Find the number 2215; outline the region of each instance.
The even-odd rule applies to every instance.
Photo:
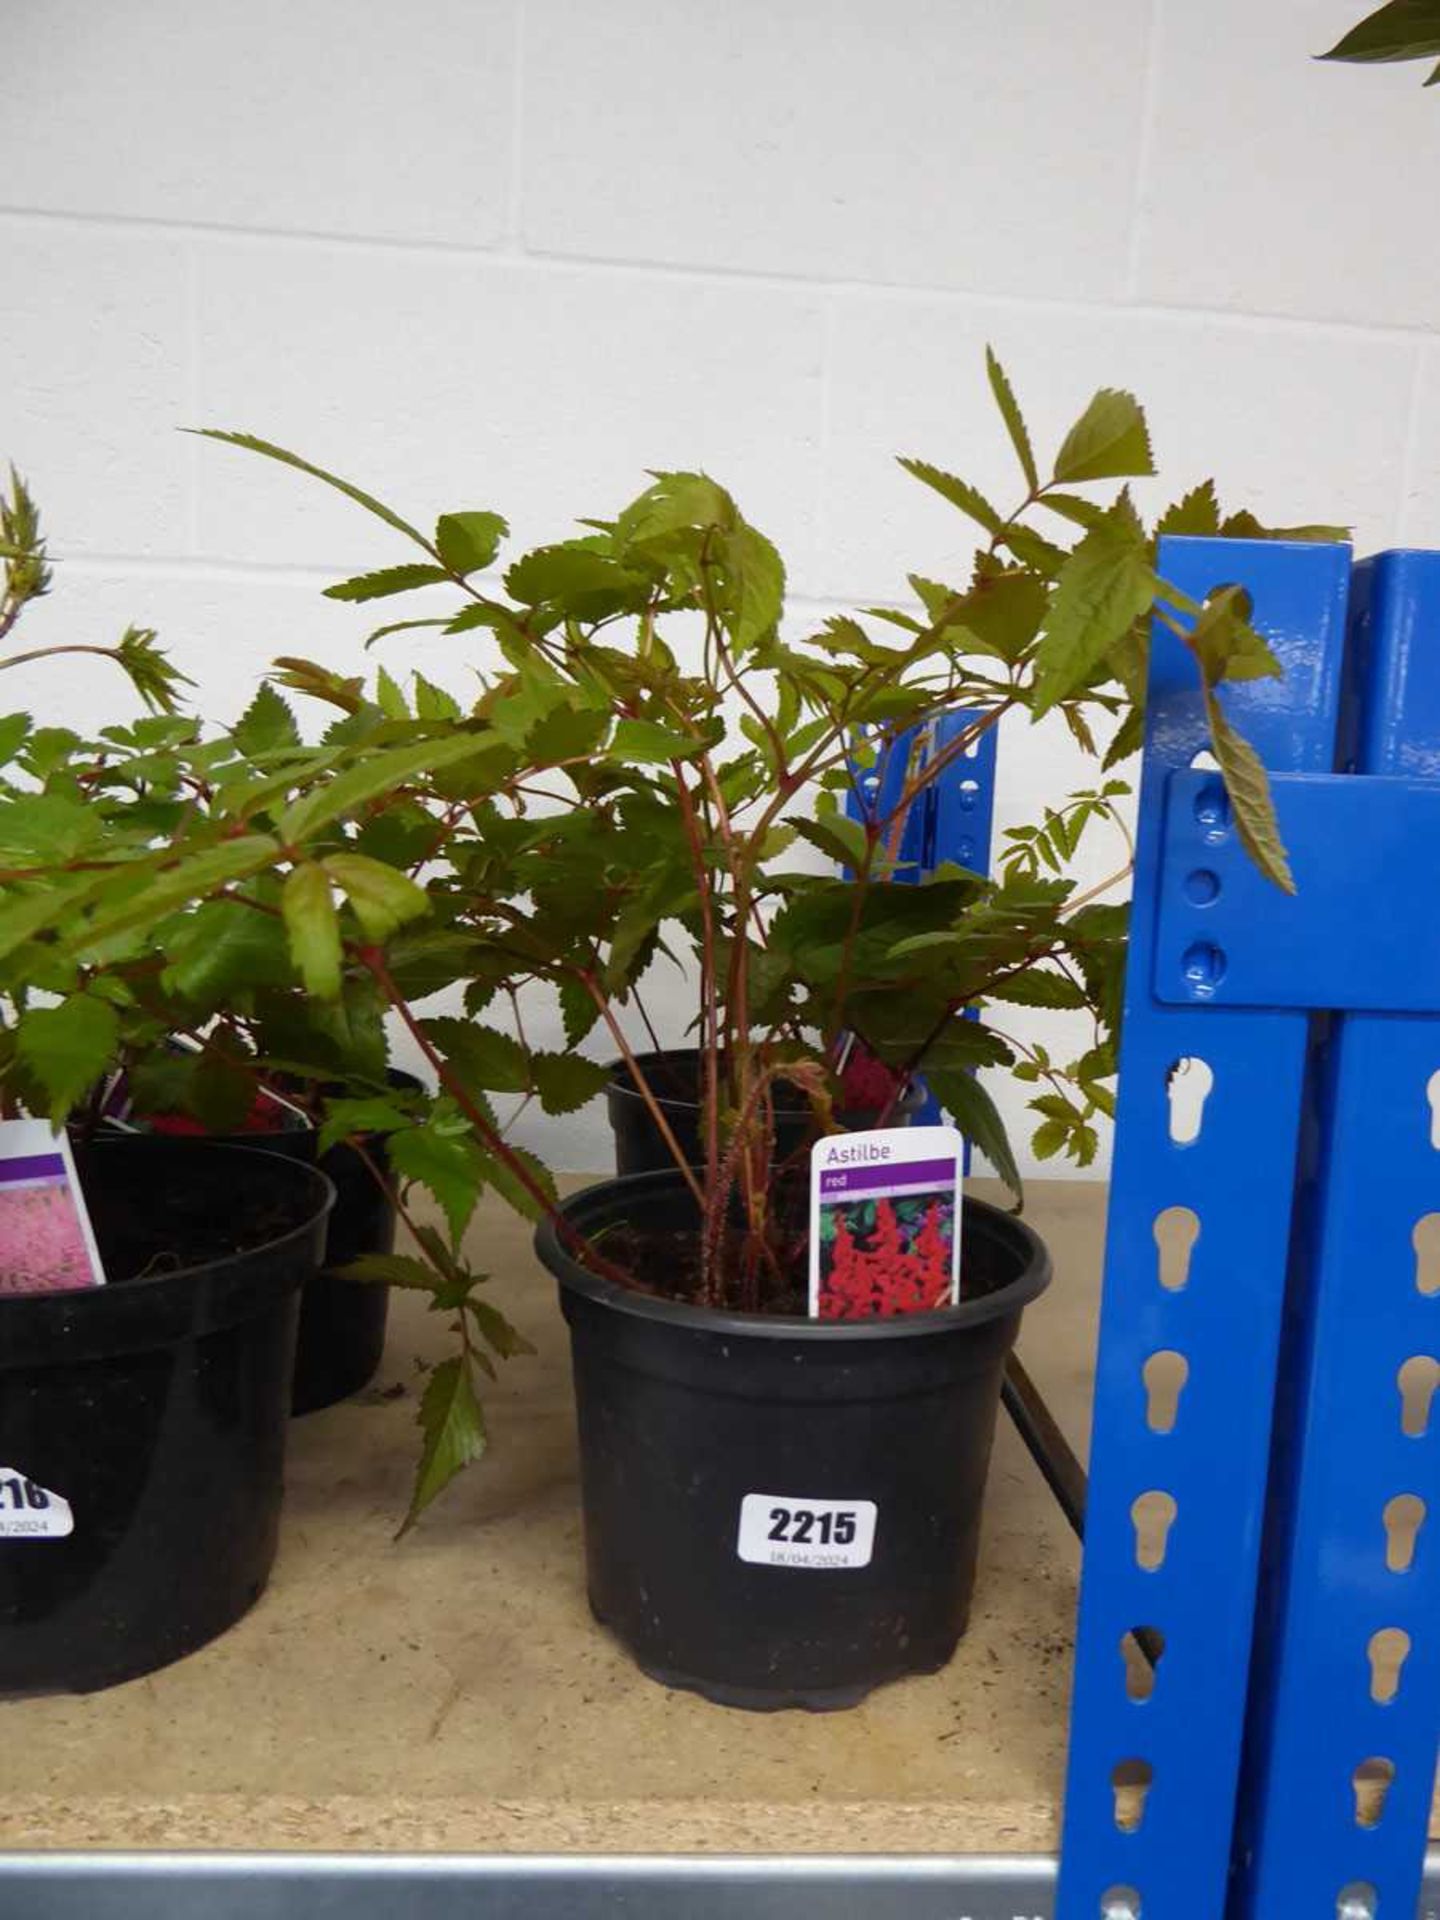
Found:
[[[794,1544],[851,1545],[856,1539],[856,1515],[850,1512],[818,1513],[803,1508],[793,1510],[783,1507],[773,1507],[770,1511],[769,1540]]]

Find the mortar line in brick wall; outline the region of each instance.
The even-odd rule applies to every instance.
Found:
[[[199,554],[132,554],[121,551],[65,554],[51,544],[51,562],[77,577],[96,577],[120,572],[138,579],[180,578],[218,582],[255,581],[322,588],[356,570],[360,563],[352,557],[322,568],[306,563],[262,562]],[[853,610],[857,597],[816,593],[791,592],[786,597],[787,611],[805,616],[824,616]],[[504,568],[475,575],[477,582],[499,591]],[[866,606],[901,606],[903,601],[862,595]]]
[[[465,243],[304,231],[283,231],[123,216],[71,213],[0,206],[0,219],[175,238],[197,236],[240,246],[269,245],[334,248],[389,256],[404,252],[540,273],[585,271],[687,282],[706,288],[729,285],[787,294],[928,303],[1080,318],[1111,316],[1170,322],[1198,321],[1219,327],[1329,336],[1338,339],[1432,339],[1435,333],[1431,322],[1373,322],[1326,315],[1300,315],[1265,309],[1233,309],[1117,299],[1065,300],[1036,294],[949,287],[928,283],[908,284],[683,264],[649,259],[628,260],[530,247],[523,253]]]
[[[1163,0],[1151,0],[1144,57],[1139,136],[1136,159],[1125,283],[1127,301],[1136,302],[1140,287],[1141,265],[1147,225],[1148,199],[1157,121]]]

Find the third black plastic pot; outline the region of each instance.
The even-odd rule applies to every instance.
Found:
[[[1047,1286],[1051,1266],[1042,1242],[1020,1220],[971,1199],[963,1211],[962,1304],[894,1319],[832,1322],[721,1312],[645,1294],[597,1277],[567,1252],[551,1222],[538,1229],[537,1252],[558,1280],[571,1338],[580,1437],[588,1587],[592,1608],[651,1676],[727,1705],[755,1708],[851,1706],[881,1682],[940,1668],[952,1655],[966,1624],[975,1571],[981,1509],[1004,1366],[1025,1305]],[[621,1224],[693,1230],[698,1210],[680,1175],[670,1172],[605,1182],[566,1201],[564,1215],[587,1238]]]
[[[611,1079],[605,1089],[607,1111],[615,1141],[616,1171],[619,1176],[674,1169],[674,1159],[647,1105],[622,1061],[610,1062]],[[677,1142],[692,1165],[704,1162],[699,1095],[700,1052],[694,1048],[645,1053],[635,1056]],[[811,1107],[800,1092],[781,1085],[776,1091],[776,1160],[784,1160],[813,1140],[816,1131]],[[926,1091],[917,1084],[910,1086],[897,1103],[892,1125],[908,1125],[925,1103]],[[838,1118],[849,1129],[875,1125],[874,1114],[844,1112]]]
[[[91,1690],[153,1670],[203,1645],[238,1619],[264,1589],[276,1549],[299,1294],[319,1262],[333,1189],[317,1169],[274,1154],[189,1141],[127,1137],[100,1142],[77,1157],[108,1284],[78,1291],[0,1295],[0,1690]]]

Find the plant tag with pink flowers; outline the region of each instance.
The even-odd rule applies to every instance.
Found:
[[[811,1155],[809,1307],[812,1318],[847,1320],[894,1316],[953,1304],[960,1299],[960,1247],[962,1136],[950,1126],[922,1126],[837,1134],[818,1143]]]
[[[54,1135],[46,1121],[34,1119],[0,1121],[0,1296],[85,1289],[103,1284],[105,1277],[66,1135]]]

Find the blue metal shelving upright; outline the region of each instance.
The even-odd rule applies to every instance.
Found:
[[[1440,1728],[1440,1564],[1425,1529],[1440,1493],[1428,1399],[1440,1377],[1440,899],[1431,877],[1440,825],[1440,554],[1387,554],[1355,571],[1347,547],[1175,539],[1161,544],[1160,573],[1196,600],[1224,584],[1243,585],[1286,676],[1227,689],[1225,702],[1268,766],[1298,888],[1292,897],[1262,879],[1243,848],[1222,779],[1202,762],[1206,728],[1192,660],[1180,639],[1157,625],[1152,654],[1058,1907],[1060,1920],[1404,1920],[1416,1912]],[[1202,1061],[1208,1089],[1200,1115],[1177,1127],[1176,1091]],[[1160,1418],[1152,1394],[1156,1368],[1168,1369],[1170,1402]],[[1136,1639],[1155,1656],[1136,1684]]]

